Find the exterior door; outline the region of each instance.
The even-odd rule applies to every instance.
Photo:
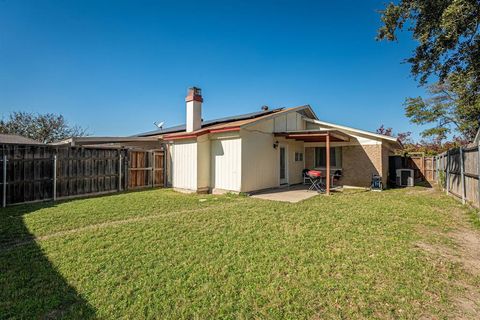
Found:
[[[279,149],[279,168],[280,170],[279,174],[280,180],[280,184],[287,184],[288,182],[288,167],[287,150],[285,146],[280,146]]]

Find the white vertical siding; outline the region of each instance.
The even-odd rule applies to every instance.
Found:
[[[298,130],[297,125],[297,117],[298,113],[296,112],[291,112],[286,115],[287,117],[287,131],[289,131]]]
[[[173,146],[172,158],[173,166],[173,174],[172,178],[173,182],[172,184],[174,188],[177,188],[191,190],[197,190],[197,145],[196,140],[192,142],[176,142]]]
[[[241,132],[242,138],[242,191],[246,192],[264,189],[278,186],[279,182],[279,149],[274,149],[273,144],[277,139],[270,133],[274,126],[265,126],[264,129],[260,124],[252,129],[257,130],[244,130]]]
[[[305,121],[300,114],[296,112],[295,114],[296,114],[297,127],[296,130],[304,130],[306,127]]]
[[[274,131],[277,132],[282,132],[287,131],[287,116],[284,114],[274,118]]]
[[[292,131],[297,130],[305,130],[305,122],[300,113],[291,111],[291,112],[274,117],[274,132]]]
[[[213,140],[211,146],[212,154],[211,159],[212,167],[211,171],[212,175],[212,187],[216,189],[236,191],[240,191],[241,185],[241,141],[240,137],[235,139],[227,139]]]
[[[210,184],[210,180],[211,165],[210,161],[211,155],[211,143],[206,135],[198,138],[197,143],[197,174],[198,172],[197,181],[197,190],[204,192],[209,191]]]

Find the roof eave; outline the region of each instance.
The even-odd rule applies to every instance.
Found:
[[[306,119],[306,121],[313,123],[317,123],[316,124],[329,126],[336,127],[337,129],[349,131],[369,136],[389,141],[390,142],[397,143],[399,142],[397,138],[389,136],[379,134],[363,130],[350,127],[327,122],[323,121],[310,119]]]
[[[231,132],[238,131],[240,130],[240,126],[236,126],[234,127],[224,128],[210,129],[206,129],[195,132],[191,132],[179,134],[164,135],[164,140],[172,141],[175,140],[181,140],[197,138],[198,137],[206,134],[213,133]]]

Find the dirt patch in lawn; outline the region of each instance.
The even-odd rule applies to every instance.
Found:
[[[480,232],[465,227],[461,227],[445,235],[453,242],[452,246],[441,244],[417,243],[417,247],[432,255],[461,265],[465,271],[473,277],[480,277]],[[453,300],[458,310],[453,316],[457,319],[478,319],[480,316],[480,288],[467,283],[464,281],[458,281],[453,284],[457,286],[461,294]]]
[[[480,275],[480,233],[477,231],[465,228],[461,228],[447,234],[448,238],[454,242],[454,246],[451,247],[446,245],[436,244],[418,243],[417,246],[425,251],[442,257],[448,260],[461,264],[466,270],[474,275]]]

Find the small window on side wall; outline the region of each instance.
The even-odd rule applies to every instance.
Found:
[[[299,152],[295,152],[295,161],[303,161],[303,153]]]

